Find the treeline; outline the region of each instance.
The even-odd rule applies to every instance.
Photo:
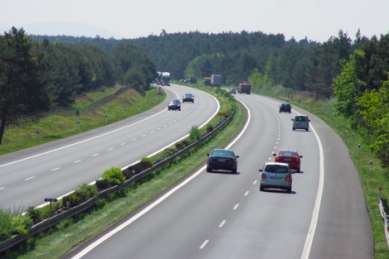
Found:
[[[35,40],[31,38],[21,29],[13,28],[0,37],[0,145],[7,120],[15,116],[31,114],[35,111],[57,106],[68,106],[72,104],[76,96],[88,91],[93,91],[105,86],[111,87],[118,83],[129,85],[141,93],[148,89],[151,82],[157,75],[155,66],[142,49],[130,43],[119,43],[108,52],[98,47],[85,43],[65,44],[57,40],[50,44],[49,39]]]
[[[341,72],[334,80],[334,91],[337,98],[337,103],[335,107],[338,112],[346,117],[351,119],[353,128],[361,133],[366,143],[379,159],[384,168],[389,168],[389,68],[389,34],[385,35],[381,35],[380,40],[375,37],[369,40],[366,39],[360,42],[360,47],[356,50],[346,59],[340,60]]]

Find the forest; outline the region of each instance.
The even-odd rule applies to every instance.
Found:
[[[142,49],[130,43],[118,43],[108,52],[96,46],[85,43],[69,44],[62,43],[58,40],[51,43],[45,38],[38,40],[29,37],[23,29],[14,28],[0,36],[0,145],[6,123],[9,118],[20,115],[30,115],[37,111],[46,110],[51,107],[60,106],[64,107],[71,106],[77,96],[85,92],[98,90],[104,87],[112,87],[117,83],[124,85],[129,85],[141,93],[148,89],[156,76],[156,69],[153,63]]]

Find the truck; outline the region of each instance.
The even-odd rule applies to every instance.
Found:
[[[243,81],[239,83],[238,92],[238,93],[242,94],[243,93],[250,94],[251,90],[251,86],[247,81]]]
[[[212,74],[211,77],[211,86],[220,87],[221,85],[222,80],[222,76],[220,75],[216,75]]]
[[[192,84],[192,83],[195,84],[197,83],[197,78],[193,76],[189,76],[188,78],[188,82]]]
[[[170,85],[170,72],[162,72],[162,81],[163,85],[171,86]]]
[[[162,77],[162,72],[157,72],[157,78],[156,79],[157,85],[161,85]]]
[[[203,86],[210,86],[211,84],[211,78],[209,77],[204,77],[203,82]]]

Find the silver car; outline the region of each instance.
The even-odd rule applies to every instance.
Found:
[[[287,163],[272,162],[267,162],[262,169],[259,170],[260,174],[260,180],[259,191],[263,191],[267,188],[285,189],[290,194],[292,190],[292,176],[291,171]]]
[[[297,129],[306,129],[304,130],[309,131],[309,124],[310,120],[309,120],[308,116],[304,115],[296,115],[294,119],[292,119],[293,123],[292,129],[294,130]]]

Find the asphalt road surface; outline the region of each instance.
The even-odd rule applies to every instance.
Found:
[[[21,208],[25,209],[30,206],[37,206],[43,203],[45,198],[56,198],[68,193],[82,183],[90,183],[101,177],[105,170],[114,167],[123,168],[161,149],[181,138],[189,133],[191,126],[195,125],[200,126],[213,117],[218,110],[219,105],[216,99],[208,94],[188,87],[173,86],[164,88],[167,95],[166,101],[151,110],[113,124],[68,138],[48,143],[24,150],[0,156],[0,206],[7,208]],[[181,99],[182,95],[189,92],[195,95],[195,103],[183,103],[180,111],[167,111],[167,101],[173,98]]]
[[[320,119],[298,108],[293,107],[293,114],[278,112],[278,103],[268,98],[252,95],[237,95],[248,107],[251,115],[248,127],[238,141],[230,147],[240,156],[237,175],[222,171],[207,173],[204,169],[194,173],[179,185],[171,189],[128,217],[69,254],[66,258],[274,258],[374,258],[374,247],[371,226],[358,173],[349,156],[347,148],[339,137]],[[259,170],[266,161],[274,161],[272,153],[284,148],[298,151],[303,156],[301,172],[293,174],[293,186],[291,194],[277,190],[259,191]],[[292,131],[292,118],[295,113],[307,114],[310,118],[312,127],[308,133],[302,130]]]

